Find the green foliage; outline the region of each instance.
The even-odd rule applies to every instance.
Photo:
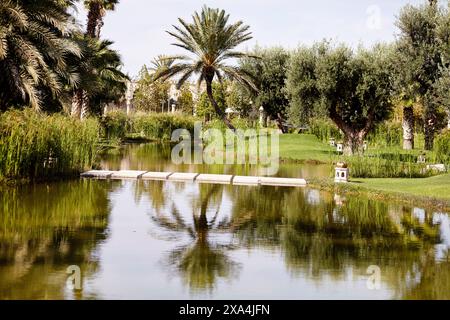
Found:
[[[195,118],[179,114],[155,113],[149,114],[139,114],[133,115],[130,119],[132,132],[138,134],[142,137],[153,140],[170,140],[173,131],[177,129],[187,129],[192,135],[194,128]]]
[[[79,75],[79,82],[76,89],[85,91],[89,100],[83,102],[89,105],[89,113],[97,115],[101,114],[103,110],[103,106],[112,102],[117,102],[124,97],[127,87],[128,76],[121,71],[122,62],[120,56],[116,51],[111,49],[113,42],[106,40],[100,40],[86,37],[82,34],[78,34],[74,36],[82,50],[83,54],[82,58],[73,57],[70,64]],[[77,101],[81,105],[83,101]]]
[[[325,41],[310,48],[302,47],[293,54],[290,65],[296,70],[289,70],[287,82],[287,91],[292,100],[291,115],[297,114],[300,118],[296,121],[301,122],[304,117],[310,115],[312,109],[318,109],[329,117],[343,132],[352,154],[361,144],[364,138],[377,124],[387,119],[392,109],[390,66],[392,62],[389,48],[379,45],[370,50],[359,49],[356,53],[351,49],[343,45],[334,48]]]
[[[193,56],[178,56],[172,58],[178,63],[173,63],[171,66],[160,71],[155,76],[155,80],[160,79],[164,80],[169,78],[178,76],[177,88],[181,87],[192,75],[198,75],[197,84],[205,82],[207,92],[215,111],[230,128],[231,126],[224,112],[224,109],[218,106],[213,96],[212,84],[215,78],[221,81],[226,77],[233,80],[237,81],[253,90],[257,90],[253,76],[241,68],[231,65],[226,65],[226,60],[248,57],[246,53],[234,51],[236,47],[252,38],[248,27],[240,21],[233,24],[228,23],[229,17],[224,10],[214,9],[204,6],[201,13],[195,12],[192,17],[193,21],[189,23],[180,18],[178,19],[181,25],[180,27],[174,26],[175,32],[167,32],[176,39],[175,45],[184,49],[189,52]]]
[[[212,119],[217,115],[213,106],[206,92],[202,92],[196,106],[196,115],[199,117],[204,119],[208,121]],[[212,83],[213,96],[221,112],[224,113],[226,109],[226,89],[227,85],[226,83],[220,84],[216,82]]]
[[[131,125],[128,117],[125,112],[119,110],[115,110],[107,113],[106,115],[101,118],[101,123],[103,131],[103,137],[109,140],[122,139],[131,131]]]
[[[177,103],[177,110],[179,110],[184,113],[189,115],[193,115],[194,111],[194,102],[193,95],[190,88],[189,84],[184,84],[180,89],[179,98],[178,96]]]
[[[285,90],[290,102],[290,106],[289,111],[290,121],[296,125],[308,124],[313,117],[321,115],[328,116],[327,112],[321,112],[321,105],[314,99],[309,98],[313,96],[319,96],[319,92],[316,83],[317,79],[316,74],[316,70],[317,56],[314,50],[303,47],[298,49],[292,53],[289,62]]]
[[[140,138],[152,140],[170,140],[173,131],[177,129],[185,129],[192,133],[194,129],[195,118],[179,114],[157,113],[138,113],[128,117],[123,111],[115,111],[107,114],[101,121],[105,137],[108,139],[124,139],[131,136],[134,138]]]
[[[21,178],[32,179],[50,178],[56,176],[76,174],[92,167],[95,160],[100,131],[98,122],[93,119],[87,119],[82,122],[59,115],[49,116],[40,114],[27,109],[23,111],[9,111],[0,115],[0,178],[9,179]]]
[[[241,60],[240,65],[243,70],[254,76],[259,90],[250,96],[258,107],[263,106],[267,114],[273,119],[281,118],[285,119],[289,102],[286,96],[284,88],[287,76],[288,63],[290,55],[287,51],[279,47],[275,47],[265,49],[257,48],[250,54],[259,58],[257,59],[251,58],[245,58]]]
[[[327,143],[333,138],[337,141],[342,139],[342,134],[338,127],[334,124],[331,120],[318,118],[313,118],[315,119],[310,120],[309,128],[309,132],[317,137],[321,142]]]
[[[433,175],[432,171],[426,171],[426,164],[419,164],[413,161],[404,162],[392,159],[393,158],[403,158],[400,154],[389,155],[391,159],[386,159],[381,155],[372,155],[371,157],[365,156],[357,156],[340,158],[341,160],[345,160],[348,164],[350,169],[350,176],[353,178],[419,178],[428,177]],[[412,158],[416,160],[416,157]]]
[[[36,109],[44,108],[43,100],[53,97],[60,96],[65,83],[73,84],[77,82],[77,78],[67,66],[67,55],[74,55],[80,57],[81,53],[79,48],[70,37],[70,32],[72,31],[70,15],[68,11],[72,5],[71,1],[43,0],[37,1],[15,0],[1,0],[0,6],[0,112],[12,106],[31,106]]]
[[[139,79],[137,83],[137,87],[133,99],[133,104],[138,111],[146,111],[161,112],[164,104],[164,111],[166,111],[168,106],[169,100],[169,95],[170,83],[166,81],[160,81],[162,80],[154,81],[153,78],[153,74],[149,72],[146,66],[144,66],[140,73]]]
[[[254,129],[258,131],[259,128],[255,125],[255,122],[244,118],[235,118],[231,120],[231,122],[236,129],[246,130],[249,129]],[[213,120],[205,124],[203,128],[206,130],[209,129],[218,129],[222,131],[223,132],[228,129],[227,127],[223,122],[218,119],[213,119]]]
[[[388,121],[389,122],[384,122],[377,125],[376,129],[368,135],[367,139],[371,145],[380,146],[400,146],[403,140],[403,129],[400,123]]]
[[[423,104],[424,110],[423,114],[424,120],[425,148],[430,151],[433,147],[434,135],[442,126],[438,109],[442,103],[448,103],[448,80],[446,75],[450,62],[450,32],[448,28],[450,24],[450,10],[439,8],[437,2],[432,2],[418,6],[406,5],[400,13],[397,23],[400,33],[396,46],[396,57],[393,71],[396,71],[396,86],[398,94],[404,98],[419,101]]]
[[[438,136],[435,142],[435,149],[436,159],[438,162],[445,163],[450,165],[450,130],[445,130],[443,133]]]

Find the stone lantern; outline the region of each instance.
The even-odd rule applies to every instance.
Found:
[[[420,154],[418,157],[418,161],[416,162],[421,163],[426,163],[426,157],[425,153]]]
[[[260,126],[264,128],[267,127],[267,119],[265,111],[263,106],[262,105],[259,109],[259,120]]]
[[[334,138],[331,138],[330,141],[330,146],[332,147],[336,147],[336,142]]]
[[[344,149],[343,143],[337,143],[336,145],[336,149],[338,153],[343,153],[343,147]]]
[[[343,162],[338,162],[335,168],[335,183],[345,183],[349,181],[349,171],[347,163]]]

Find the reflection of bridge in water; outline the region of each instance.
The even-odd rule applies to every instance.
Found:
[[[307,184],[305,179],[269,177],[255,176],[222,175],[218,174],[183,173],[175,172],[159,172],[137,171],[124,170],[120,171],[93,170],[81,174],[81,177],[85,178],[104,179],[111,179],[115,180],[128,179],[156,180],[165,181],[181,181],[217,184],[246,185],[282,186],[291,187],[303,187]]]

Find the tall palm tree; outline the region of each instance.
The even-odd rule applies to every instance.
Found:
[[[72,1],[50,0],[35,1],[17,0],[1,0],[0,8],[0,111],[12,105],[29,105],[36,109],[41,109],[42,91],[49,91],[54,98],[59,95],[63,87],[62,83],[67,82],[73,84],[77,82],[77,76],[67,69],[67,55],[80,56],[81,52],[79,47],[69,38],[73,28],[67,7],[74,5]]]
[[[130,78],[120,70],[122,64],[120,55],[115,51],[111,49],[112,42],[105,40],[101,41],[97,39],[87,38],[79,34],[77,38],[80,45],[83,49],[83,57],[80,59],[75,58],[72,62],[79,74],[80,80],[76,92],[78,95],[81,91],[81,96],[74,95],[72,102],[72,114],[78,118],[83,119],[91,112],[99,112],[101,106],[110,102],[116,101],[125,94],[126,88],[126,83]]]
[[[103,26],[103,18],[105,15],[107,10],[114,10],[116,5],[119,3],[119,0],[84,0],[84,4],[88,12],[88,18],[86,30],[86,38],[99,39],[102,26]],[[71,116],[83,119],[90,108],[90,101],[89,97],[90,95],[87,90],[80,88],[76,88],[73,94]],[[91,74],[93,70],[86,72]]]
[[[229,15],[223,10],[209,8],[205,6],[200,14],[195,11],[192,23],[188,23],[179,17],[180,27],[174,26],[176,32],[167,32],[178,41],[174,45],[182,48],[191,53],[194,57],[182,56],[178,56],[170,58],[180,62],[174,64],[155,75],[155,80],[160,78],[165,79],[172,77],[179,76],[177,86],[178,90],[193,74],[199,75],[198,82],[199,87],[202,82],[206,82],[206,89],[208,97],[216,112],[230,129],[235,129],[224,113],[226,111],[221,109],[214,98],[212,86],[213,80],[217,77],[218,81],[222,82],[223,77],[226,76],[239,82],[252,90],[257,91],[253,76],[249,73],[235,66],[224,64],[226,60],[235,58],[252,57],[244,52],[233,51],[237,46],[252,38],[248,27],[240,21],[233,24],[228,23]]]
[[[103,18],[108,10],[114,10],[116,5],[119,3],[119,0],[84,0],[84,4],[88,12],[88,18],[86,34],[93,38],[100,38],[100,34],[103,24]]]
[[[151,67],[148,69],[154,74],[156,74],[168,69],[172,66],[175,61],[175,59],[169,56],[163,55],[159,55],[151,61]]]

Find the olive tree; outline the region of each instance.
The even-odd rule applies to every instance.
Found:
[[[287,75],[287,67],[290,55],[284,48],[275,47],[266,49],[256,48],[251,54],[252,57],[257,57],[260,59],[248,58],[241,59],[241,68],[247,72],[254,75],[259,90],[250,97],[257,106],[262,106],[266,114],[272,119],[276,119],[279,129],[286,133],[285,123],[289,102],[286,96],[284,88]]]
[[[350,155],[361,151],[365,137],[379,123],[387,119],[392,111],[393,105],[391,101],[392,85],[390,69],[391,59],[390,48],[379,45],[370,50],[360,49],[356,52],[342,44],[336,48],[325,42],[315,45],[311,48],[303,47],[293,53],[289,67],[286,90],[291,99],[292,114],[306,114],[312,110],[318,110],[329,117],[342,131],[344,135],[344,154]]]

